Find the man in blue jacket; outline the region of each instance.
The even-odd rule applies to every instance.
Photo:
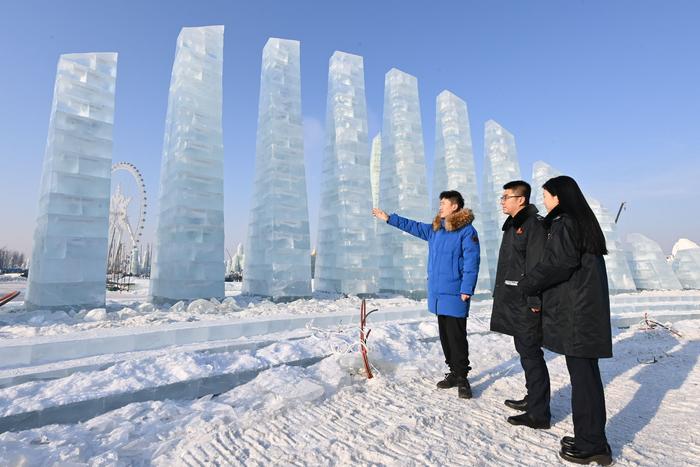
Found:
[[[459,398],[471,398],[472,394],[467,377],[470,368],[469,364],[466,325],[469,309],[469,299],[473,295],[477,280],[480,260],[480,252],[478,235],[472,224],[474,216],[470,209],[465,209],[463,196],[458,191],[445,191],[440,194],[440,205],[439,212],[432,224],[422,223],[393,214],[389,215],[380,209],[373,208],[374,216],[401,230],[427,241],[429,246],[428,263],[428,303],[429,311],[437,315],[441,342],[446,363],[451,371],[436,386],[441,389],[457,387]]]

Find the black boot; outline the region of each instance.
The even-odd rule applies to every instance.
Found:
[[[519,415],[508,417],[507,421],[513,425],[521,425],[529,427],[535,429],[550,429],[550,420],[539,420],[533,419],[528,413],[524,413]]]
[[[462,377],[464,378],[460,378],[457,384],[458,390],[458,397],[464,399],[472,399],[472,391],[469,383],[467,377]]]
[[[509,399],[504,401],[504,404],[509,407],[516,410],[523,411],[527,411],[528,407],[527,401],[527,397],[524,398],[520,400],[513,400]]]
[[[609,444],[606,444],[605,448],[599,451],[591,452],[584,452],[574,447],[570,448],[562,447],[559,453],[562,458],[568,461],[579,464],[588,464],[591,462],[597,462],[598,464],[606,466],[612,464],[612,456]]]
[[[564,448],[570,449],[575,447],[575,438],[570,436],[565,436],[561,438],[560,443],[561,447]]]
[[[445,374],[445,378],[437,383],[437,388],[444,389],[452,388],[456,386],[459,379],[455,373],[450,372]]]

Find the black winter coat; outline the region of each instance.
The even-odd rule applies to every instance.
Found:
[[[542,312],[543,346],[554,352],[569,356],[591,358],[612,358],[612,347],[608,283],[605,262],[603,256],[581,251],[575,220],[557,207],[550,212],[544,220],[543,225],[548,232],[542,261],[518,284],[524,293],[531,294],[541,292],[543,301]]]
[[[542,335],[540,314],[532,312],[530,308],[540,308],[542,304],[538,294],[526,297],[517,286],[519,281],[535,267],[541,259],[546,237],[546,233],[541,223],[541,218],[537,213],[537,208],[533,205],[527,205],[513,217],[508,217],[502,228],[504,232],[499,252],[493,299],[493,307],[491,317],[491,330],[497,332],[515,336],[541,344]]]

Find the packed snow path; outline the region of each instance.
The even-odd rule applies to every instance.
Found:
[[[536,431],[509,425],[504,418],[514,413],[501,403],[506,398],[523,396],[522,373],[510,338],[486,331],[486,321],[470,320],[471,379],[475,399],[459,400],[455,390],[438,390],[434,386],[443,368],[435,321],[429,317],[424,321],[375,325],[370,338],[372,360],[380,375],[369,382],[359,374],[360,360],[353,354],[337,354],[307,368],[282,366],[261,372],[255,379],[217,397],[188,402],[165,401],[132,404],[77,425],[58,425],[0,435],[0,456],[7,464],[50,465],[57,463],[85,463],[97,465],[560,465],[557,450],[560,437],[572,433],[568,378],[563,357],[547,354],[552,383],[553,429]],[[615,333],[615,358],[600,362],[606,389],[609,440],[618,465],[700,465],[697,395],[700,384],[700,321],[676,322],[681,338],[661,328],[647,331],[635,328]]]

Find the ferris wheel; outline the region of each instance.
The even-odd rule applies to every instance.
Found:
[[[109,271],[125,270],[124,263],[128,269],[134,252],[138,252],[143,232],[147,206],[146,190],[144,181],[140,172],[133,164],[126,162],[120,162],[113,165],[111,169],[112,175],[118,172],[125,172],[130,175],[134,183],[130,188],[127,195],[123,192],[120,184],[117,184],[115,191],[111,196],[109,220],[110,225],[109,234]],[[130,209],[132,201],[138,203],[138,209]],[[130,219],[129,211],[137,214]]]

